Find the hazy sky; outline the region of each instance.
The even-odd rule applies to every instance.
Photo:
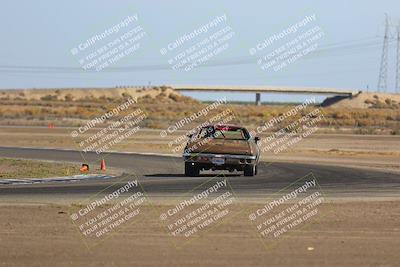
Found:
[[[382,46],[384,15],[385,11],[391,16],[393,25],[400,19],[400,0],[379,1],[375,0],[303,1],[217,1],[213,0],[205,1],[141,1],[77,0],[61,1],[39,0],[35,1],[1,0],[0,17],[1,48],[0,53],[0,88],[64,87],[93,87],[127,85],[166,84],[212,84],[309,86],[365,89],[368,85],[371,90],[375,90],[377,83],[380,57]],[[221,66],[198,67],[190,71],[172,70],[168,65],[168,57],[161,54],[159,50],[186,33],[191,32],[215,18],[226,14],[227,19],[225,25],[229,26],[234,33],[228,48],[212,59],[226,63]],[[125,18],[138,14],[136,25],[141,25],[146,35],[140,42],[140,49],[126,56],[110,67],[118,71],[88,72],[82,69],[78,57],[71,55],[71,49],[118,23]],[[324,35],[318,42],[317,50],[279,71],[263,70],[257,65],[257,57],[249,55],[249,49],[270,36],[283,30],[313,14],[317,15],[312,27],[317,26],[323,30]],[[392,41],[390,49],[389,87],[393,91],[394,83],[395,41]],[[132,70],[122,72],[119,68],[124,66],[137,67]],[[199,38],[181,46],[186,48],[203,38]],[[271,46],[258,55],[272,52],[276,47]],[[166,66],[144,71],[143,66]],[[296,37],[296,33],[281,42],[284,43]],[[243,59],[242,64],[236,64],[236,59]],[[67,67],[67,71],[63,71],[60,67]]]

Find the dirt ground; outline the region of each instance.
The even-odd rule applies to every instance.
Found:
[[[196,236],[193,240],[182,247],[175,247],[176,243],[183,243],[186,239],[169,236],[161,225],[154,209],[167,208],[166,204],[158,203],[153,206],[142,207],[147,219],[134,221],[126,226],[117,229],[111,237],[89,248],[85,244],[82,235],[73,224],[69,215],[70,205],[15,203],[8,204],[4,202],[0,205],[0,266],[399,266],[400,262],[399,246],[400,242],[400,200],[362,201],[352,199],[344,201],[329,200],[320,207],[320,215],[309,222],[303,228],[291,230],[283,237],[271,242],[272,246],[265,246],[255,232],[246,215],[255,208],[256,204],[249,202],[237,204],[232,208],[241,213],[233,219]]]

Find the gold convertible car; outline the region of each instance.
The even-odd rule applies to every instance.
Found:
[[[252,137],[246,128],[233,125],[209,125],[201,128],[197,133],[187,135],[189,139],[184,151],[183,156],[185,160],[185,176],[198,176],[201,170],[227,170],[231,172],[235,171],[243,171],[245,176],[253,176],[257,174],[257,166],[259,159],[260,152],[257,144],[259,137]]]

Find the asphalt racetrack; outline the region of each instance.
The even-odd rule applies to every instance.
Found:
[[[227,178],[233,189],[238,195],[249,197],[262,197],[276,192],[303,177],[311,174],[316,178],[322,189],[328,196],[353,197],[395,197],[399,195],[400,189],[400,175],[363,169],[332,166],[325,166],[309,164],[266,162],[260,162],[258,175],[254,177],[244,177],[241,173],[215,172],[205,172],[199,177],[184,177],[183,172],[183,159],[175,157],[151,155],[116,153],[104,154],[100,157],[94,153],[83,153],[76,151],[49,149],[11,148],[1,147],[0,152],[0,157],[48,160],[64,162],[75,162],[79,164],[86,161],[96,168],[100,158],[105,158],[107,163],[107,167],[122,169],[125,174],[120,177],[109,179],[94,179],[76,182],[58,183],[45,183],[26,185],[0,185],[0,196],[23,195],[91,194],[96,193],[106,188],[112,190],[123,184],[126,177],[136,177],[148,194],[163,196],[176,196],[194,189],[201,190],[200,185],[219,174]]]

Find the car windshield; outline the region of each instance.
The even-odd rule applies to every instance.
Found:
[[[237,140],[247,140],[249,139],[249,135],[247,131],[245,129],[241,128],[226,126],[208,126],[210,127],[206,127],[202,128],[198,135],[198,138],[208,138],[210,137],[216,139]]]

